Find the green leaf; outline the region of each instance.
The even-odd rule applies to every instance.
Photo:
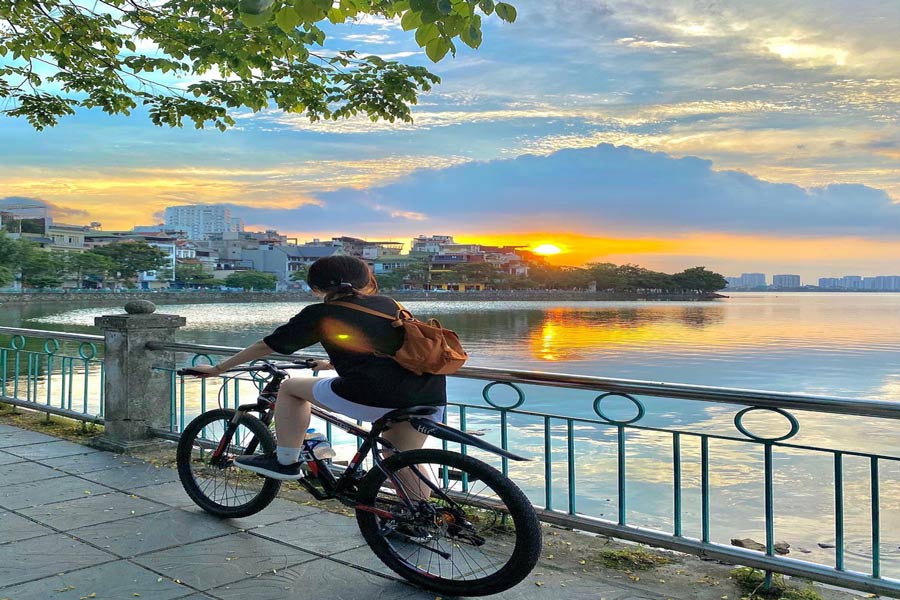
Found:
[[[251,15],[260,15],[265,12],[267,12],[274,5],[274,0],[240,0],[239,5],[239,10],[242,15],[246,14]]]
[[[426,55],[435,63],[440,61],[447,53],[450,49],[450,45],[448,41],[442,37],[438,37],[431,40],[426,46]]]
[[[517,15],[516,9],[508,3],[501,2],[496,4],[495,9],[498,17],[505,21],[511,23],[515,22]]]
[[[274,11],[271,7],[269,9],[259,14],[245,13],[241,13],[240,18],[241,20],[247,27],[254,28],[260,27],[266,25],[272,18]]]
[[[440,33],[436,25],[432,24],[426,24],[419,27],[416,32],[415,37],[417,44],[421,47],[425,46],[440,35]]]
[[[476,49],[482,44],[482,33],[480,29],[472,23],[469,26],[464,28],[459,37],[465,44],[474,49]]]
[[[479,6],[483,12],[487,15],[491,15],[493,12],[495,7],[494,0],[480,0]]]
[[[346,19],[345,13],[339,8],[331,8],[327,13],[327,17],[330,22],[335,25],[343,23]]]
[[[450,0],[438,0],[437,4],[437,8],[438,12],[445,16],[451,14],[453,7]]]
[[[276,23],[285,33],[289,33],[295,29],[302,21],[300,17],[292,6],[287,6],[276,12],[275,19]]]
[[[432,0],[410,0],[410,9],[416,12],[421,12],[429,8],[434,7],[436,1]]]
[[[304,23],[316,23],[324,17],[324,11],[321,10],[313,0],[296,0],[294,4],[294,9]]]
[[[405,31],[409,31],[418,28],[421,24],[421,14],[412,10],[408,10],[401,19],[401,28]]]

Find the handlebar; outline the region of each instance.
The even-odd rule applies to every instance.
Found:
[[[299,369],[314,369],[317,361],[316,359],[302,359],[288,363],[271,363],[264,360],[262,365],[256,366],[252,365],[235,367],[226,370],[222,373],[243,372],[257,372],[261,371],[270,372],[274,372],[278,370]],[[210,376],[210,374],[195,370],[189,367],[176,370],[176,374],[180,376],[195,376],[199,377]]]

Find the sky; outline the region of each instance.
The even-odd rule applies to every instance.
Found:
[[[129,118],[84,111],[43,132],[35,132],[22,120],[0,119],[0,204],[29,198],[47,204],[57,223],[98,223],[111,230],[158,223],[166,205],[223,202],[251,228],[274,228],[300,240],[341,235],[405,241],[418,234],[452,234],[459,240],[534,246],[550,242],[564,250],[550,260],[562,265],[599,261],[631,263],[671,272],[700,264],[729,276],[751,271],[800,274],[807,284],[821,276],[900,274],[900,3],[890,0],[705,1],[677,0],[522,0],[515,25],[486,18],[483,47],[476,51],[463,46],[456,56],[433,66],[398,23],[376,19],[331,27],[326,48],[358,50],[429,67],[444,80],[414,108],[414,124],[373,123],[365,119],[320,123],[272,110],[239,113],[238,126],[228,131],[156,128],[139,112]]]

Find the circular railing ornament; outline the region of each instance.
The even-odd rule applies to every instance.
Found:
[[[43,346],[45,354],[53,355],[60,350],[60,344],[58,340],[54,338],[50,338],[45,341]]]
[[[86,360],[90,360],[96,357],[97,350],[95,344],[91,342],[82,342],[79,346],[78,353],[80,358]]]
[[[776,442],[791,438],[799,432],[800,426],[798,420],[790,413],[783,409],[775,407],[747,407],[738,412],[734,418],[734,424],[738,431],[749,438],[753,440],[764,442]],[[766,437],[757,435],[753,433],[743,425],[742,421],[745,415],[754,411],[770,411],[778,414],[786,418],[790,424],[790,430],[784,435],[776,437]]]
[[[602,419],[610,424],[619,425],[625,425],[633,423],[643,418],[645,414],[645,407],[641,402],[629,394],[625,393],[609,392],[599,396],[594,400],[593,407],[595,413]],[[624,398],[629,400],[634,404],[637,409],[636,415],[630,419],[624,420],[620,420],[611,418],[604,413],[601,407],[603,400],[611,396]]]
[[[15,350],[20,351],[25,349],[26,342],[26,338],[20,334],[16,334],[12,336],[11,335],[10,344],[11,349]]]
[[[513,383],[509,382],[502,382],[496,381],[488,384],[483,388],[482,395],[486,402],[493,407],[502,410],[512,410],[522,405],[525,400],[525,393],[520,387]],[[490,391],[493,387],[499,385],[506,386],[514,390],[517,394],[517,401],[510,406],[503,406],[496,403],[490,398]]]

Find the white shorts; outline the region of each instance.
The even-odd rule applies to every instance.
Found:
[[[332,390],[331,383],[336,377],[320,378],[314,385],[312,389],[313,395],[316,402],[326,407],[329,411],[341,414],[355,420],[373,422],[397,408],[382,408],[355,403],[340,396]],[[444,407],[434,407],[438,410],[427,418],[441,423],[443,417]]]

